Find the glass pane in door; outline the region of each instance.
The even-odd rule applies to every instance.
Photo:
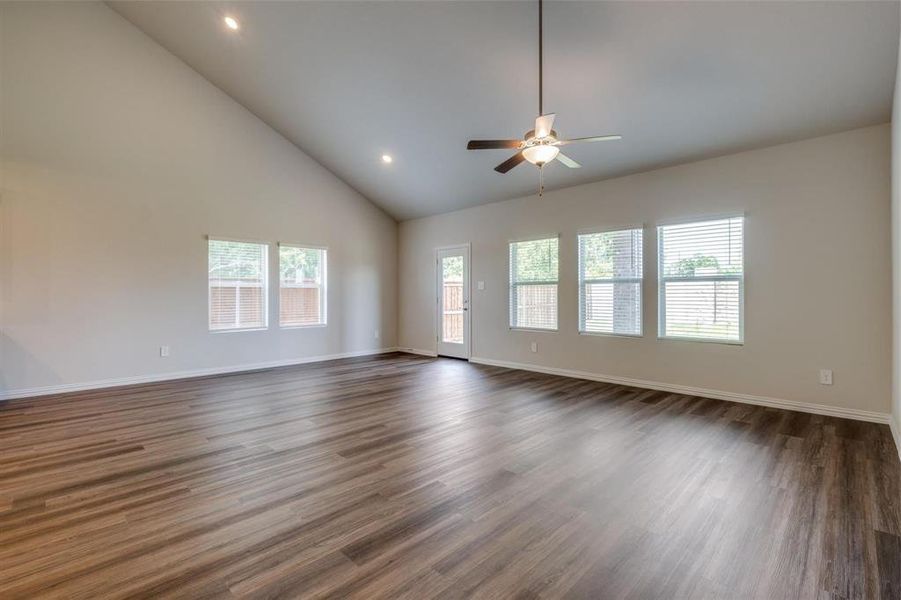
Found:
[[[442,259],[442,274],[443,290],[442,313],[442,342],[449,343],[464,344],[464,291],[463,278],[464,260],[462,256],[447,256]]]

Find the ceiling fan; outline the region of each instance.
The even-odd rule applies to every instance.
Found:
[[[581,168],[580,164],[559,151],[561,146],[575,143],[619,140],[623,137],[619,135],[608,135],[566,139],[560,139],[553,127],[555,113],[543,114],[543,0],[539,0],[539,53],[538,68],[539,95],[539,115],[535,121],[534,129],[526,132],[522,140],[470,140],[467,145],[468,150],[497,149],[515,149],[519,151],[508,159],[495,167],[495,171],[505,174],[523,161],[527,161],[539,167],[539,196],[543,194],[543,166],[556,159],[569,168]]]

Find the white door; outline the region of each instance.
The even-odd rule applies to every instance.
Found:
[[[470,258],[469,245],[436,249],[436,260],[437,350],[438,355],[468,359],[470,355],[470,287],[469,278]]]

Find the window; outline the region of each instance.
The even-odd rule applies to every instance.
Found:
[[[268,324],[268,296],[267,292],[268,272],[268,244],[215,239],[210,238],[208,247],[209,319],[209,329],[215,331],[254,329],[266,328]]]
[[[658,227],[659,277],[659,337],[682,338],[740,343],[743,339],[743,216]]]
[[[464,311],[466,311],[464,273],[464,254],[446,256],[440,256],[441,281],[442,295],[440,309],[441,307],[442,335],[440,341],[453,344],[465,344],[464,330],[465,320]]]
[[[321,248],[310,248],[284,244],[279,244],[279,270],[280,274],[279,311],[280,327],[297,327],[326,325],[326,250]]]
[[[578,235],[579,266],[579,332],[584,333],[596,333],[637,336],[642,335],[642,228]]]
[[[515,328],[557,330],[558,253],[559,241],[557,237],[553,238],[510,243],[510,326]]]

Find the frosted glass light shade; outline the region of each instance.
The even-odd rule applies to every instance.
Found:
[[[537,145],[525,148],[522,152],[526,160],[533,164],[542,165],[547,163],[555,159],[559,152],[559,148],[555,146],[543,144],[545,145]]]

